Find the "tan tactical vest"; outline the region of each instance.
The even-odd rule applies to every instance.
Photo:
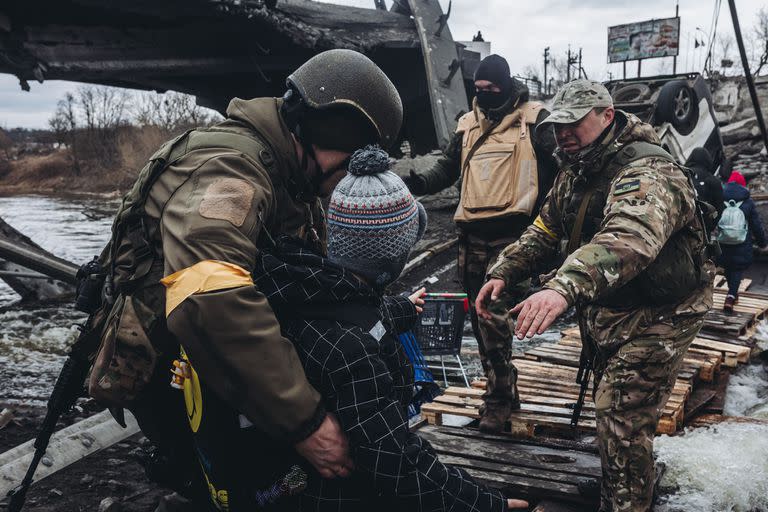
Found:
[[[457,132],[463,132],[461,160],[462,169],[461,198],[453,220],[459,223],[501,218],[513,215],[530,216],[533,212],[538,194],[538,175],[536,158],[531,139],[531,131],[543,104],[533,101],[524,103],[495,124],[485,117],[475,103],[473,111],[462,116],[458,123]]]

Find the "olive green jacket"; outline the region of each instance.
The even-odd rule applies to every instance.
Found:
[[[314,240],[322,248],[324,237],[324,216],[318,199],[305,202],[295,198],[298,184],[304,182],[291,135],[279,113],[280,101],[271,97],[249,100],[233,99],[227,110],[228,119],[219,125],[261,140],[264,146],[256,158],[228,148],[206,147],[188,152],[164,171],[152,187],[146,206],[146,213],[159,220],[165,276],[186,269],[204,260],[213,260],[236,265],[249,272],[253,271],[258,250],[269,237],[286,234]],[[181,343],[201,380],[264,432],[276,438],[296,442],[313,433],[326,416],[319,394],[308,383],[292,343],[282,336],[280,326],[264,295],[253,285],[190,295],[168,315],[168,328]]]

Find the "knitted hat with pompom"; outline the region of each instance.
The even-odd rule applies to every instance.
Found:
[[[368,146],[352,154],[347,174],[334,189],[328,208],[328,259],[365,277],[376,287],[383,287],[393,282],[401,273],[411,250],[425,232],[427,217],[423,206],[415,200],[400,177],[389,170],[390,166],[388,153],[376,146]]]

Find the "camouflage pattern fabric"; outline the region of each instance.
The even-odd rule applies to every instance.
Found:
[[[530,280],[526,280],[505,291],[489,308],[493,316],[493,321],[485,321],[477,316],[474,306],[474,301],[485,280],[486,272],[502,250],[511,240],[507,239],[489,242],[474,236],[465,234],[460,237],[458,264],[459,276],[470,301],[470,317],[474,334],[477,340],[481,362],[488,381],[481,408],[481,415],[487,406],[493,407],[517,404],[519,400],[516,386],[517,370],[511,362],[512,350],[513,326],[507,312],[518,302],[523,299],[530,286]]]
[[[594,108],[613,106],[613,101],[607,89],[599,82],[584,79],[573,81],[560,89],[553,99],[553,109],[549,116],[540,122],[541,124],[552,123],[560,123],[565,124],[577,122],[585,116]]]
[[[505,248],[487,274],[511,284],[531,275],[537,265],[564,248],[571,233],[582,197],[592,193],[579,246],[543,286],[563,294],[570,305],[580,304],[580,320],[597,346],[596,373],[605,375],[596,390],[598,435],[604,474],[604,510],[649,511],[653,487],[652,442],[660,410],[667,399],[684,353],[698,330],[705,312],[712,306],[713,263],[701,261],[698,284],[684,297],[665,302],[663,294],[681,287],[673,276],[687,274],[697,265],[690,259],[664,263],[662,256],[667,247],[689,248],[689,255],[700,255],[704,245],[704,234],[695,212],[694,191],[680,167],[658,157],[641,158],[618,168],[611,163],[625,145],[638,141],[660,144],[653,128],[634,116],[617,110],[613,128],[594,144],[572,157],[560,152],[561,170],[538,217],[518,241]],[[635,285],[655,282],[659,289]],[[641,303],[627,308],[627,300],[637,300]],[[653,277],[669,275],[667,283]]]
[[[681,245],[690,244],[694,252],[703,246],[704,234],[695,215],[694,191],[681,169],[667,161],[656,158],[643,158],[619,169],[610,177],[604,172],[613,157],[624,145],[636,141],[659,142],[652,128],[632,115],[617,111],[616,127],[597,148],[593,149],[589,160],[570,161],[566,160],[538,217],[516,242],[506,247],[488,273],[489,277],[499,278],[513,284],[530,276],[539,263],[554,255],[570,235],[581,199],[589,187],[593,189],[580,247],[567,258],[565,262],[543,286],[563,294],[570,305],[582,302],[585,325],[590,335],[606,353],[610,353],[661,318],[683,315],[703,315],[712,305],[711,285],[713,267],[709,262],[703,265],[707,278],[688,296],[671,304],[658,300],[649,300],[645,306],[628,308],[623,301],[636,296],[638,289],[624,286],[642,281],[667,242],[677,236]],[[666,282],[664,288],[674,290],[675,282]],[[690,269],[680,267],[681,275]],[[683,260],[675,265],[686,265]]]
[[[624,345],[610,360],[596,391],[595,400],[598,439],[603,471],[600,510],[618,512],[651,511],[655,479],[653,452],[653,440],[661,412],[671,393],[680,365],[687,350],[703,323],[700,319],[690,319],[681,323],[669,322],[658,323]]]

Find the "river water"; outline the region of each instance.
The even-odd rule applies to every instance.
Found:
[[[696,511],[708,512],[731,511],[741,512],[768,511],[768,426],[724,424],[713,428],[693,430],[681,436],[661,436],[656,440],[656,456],[668,467],[664,477],[662,503],[655,509],[663,512]],[[76,324],[85,317],[66,306],[20,308],[12,305],[19,297],[0,280],[0,404],[44,405],[67,351],[77,334]],[[109,238],[112,216],[120,203],[115,200],[93,199],[67,199],[36,196],[0,197],[0,217],[52,253],[79,264],[98,254]],[[762,364],[742,367],[732,378],[726,401],[726,414],[768,418],[768,374]],[[762,325],[757,337],[768,350],[768,327]],[[468,353],[476,351],[476,346],[467,340]],[[469,373],[480,373],[475,360]]]
[[[75,323],[83,321],[84,315],[73,310],[69,305],[25,308],[13,307],[19,296],[0,280],[0,401],[7,404],[41,405],[45,402],[67,352],[78,332]],[[67,199],[38,196],[0,197],[0,217],[44,248],[56,255],[78,264],[83,263],[99,253],[109,238],[112,217],[120,202],[101,199]]]

